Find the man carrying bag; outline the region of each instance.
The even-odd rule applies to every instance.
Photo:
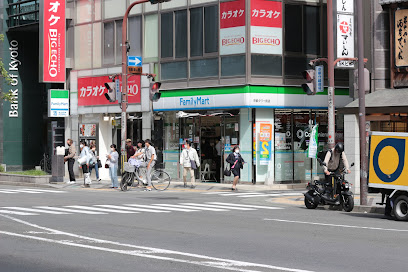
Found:
[[[180,164],[182,165],[183,169],[183,176],[184,186],[186,189],[187,185],[187,175],[189,171],[191,178],[191,188],[195,188],[195,174],[194,170],[200,167],[200,161],[196,150],[192,147],[191,146],[191,141],[187,140],[186,141],[185,148],[182,152],[180,158]]]

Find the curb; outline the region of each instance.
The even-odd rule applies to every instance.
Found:
[[[37,183],[25,182],[18,182],[4,181],[0,181],[0,185],[6,185],[17,186],[32,187],[49,188],[56,188],[50,184]]]
[[[364,206],[356,205],[353,210],[352,213],[363,213],[380,214],[384,214],[385,210],[385,207],[371,206]],[[328,206],[319,206],[326,210],[333,210],[344,211],[339,207],[341,206],[336,206],[332,207]]]

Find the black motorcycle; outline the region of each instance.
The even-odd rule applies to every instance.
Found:
[[[344,169],[343,171],[330,174],[332,183],[330,187],[326,181],[320,181],[316,180],[310,183],[308,183],[307,188],[308,192],[304,193],[305,199],[304,197],[305,206],[309,209],[315,209],[319,205],[327,205],[340,206],[347,212],[351,212],[354,207],[354,200],[353,193],[350,191],[352,184],[345,180],[345,175],[346,173]],[[319,159],[318,160],[321,166],[326,164]],[[350,165],[353,167],[354,163]]]

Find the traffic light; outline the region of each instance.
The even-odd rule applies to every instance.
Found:
[[[110,102],[115,102],[117,100],[116,97],[116,92],[115,83],[113,82],[109,82],[104,84],[106,88],[108,91],[105,95],[106,99]]]
[[[160,90],[161,83],[159,82],[152,82],[151,84],[150,82],[149,94],[150,100],[154,102],[157,102],[160,98],[161,94],[159,88]]]
[[[308,95],[315,95],[316,93],[316,87],[315,74],[315,70],[311,69],[301,72],[304,79],[306,79],[307,82],[306,83],[301,85],[304,91]]]
[[[150,4],[156,4],[171,1],[169,0],[148,0],[152,3]]]

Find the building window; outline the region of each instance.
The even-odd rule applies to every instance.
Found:
[[[221,60],[221,77],[240,76],[245,76],[245,70],[246,72],[245,65],[246,63],[244,54],[239,56],[232,56],[222,57]]]
[[[104,57],[103,62],[105,65],[108,64],[114,64],[114,56],[115,58],[114,51],[115,53],[114,44],[114,22],[109,22],[104,24]]]
[[[187,79],[187,62],[183,61],[184,62],[176,62],[162,63],[161,66],[161,76],[162,80],[170,80],[183,79]]]
[[[209,6],[204,8],[204,23],[205,21],[204,27],[205,53],[214,53],[218,52],[218,30],[219,26],[218,21],[219,23],[218,12],[218,6]]]
[[[158,37],[159,37],[158,33],[159,29],[158,24],[158,15],[154,14],[155,15],[145,15],[145,21],[144,42],[144,46],[143,51],[145,60],[149,60],[156,61],[158,60],[158,50],[159,42]]]
[[[269,76],[281,76],[282,74],[282,56],[266,55],[252,55],[251,58],[251,71],[252,75]]]
[[[203,8],[199,7],[201,8],[195,8],[190,10],[190,55],[191,57],[202,56],[203,54]]]
[[[187,12],[186,10],[182,10],[180,11],[176,11],[175,14],[175,57],[178,58],[183,58],[187,57]]]
[[[115,64],[121,64],[122,62],[122,22],[124,21],[115,21],[116,36],[115,47],[115,53],[116,57]]]
[[[168,58],[173,57],[173,13],[171,12],[169,13],[165,13],[161,14],[161,58]]]
[[[130,48],[129,55],[136,56],[141,56],[142,54],[142,20],[141,16],[136,16],[134,17],[130,17],[128,21],[129,26],[128,27],[128,32]]]
[[[194,60],[190,61],[190,78],[217,77],[218,77],[218,70],[219,72],[218,65],[218,58],[213,58],[215,59],[206,59]]]

